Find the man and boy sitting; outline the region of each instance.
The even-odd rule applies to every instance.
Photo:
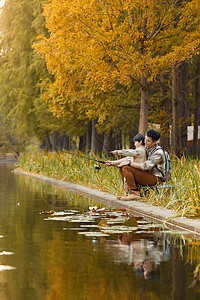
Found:
[[[146,132],[146,135],[139,134],[134,137],[135,150],[133,149],[127,149],[110,151],[113,155],[122,155],[127,157],[118,160],[112,161],[106,161],[107,166],[117,165],[119,168],[119,170],[125,190],[126,194],[117,198],[124,201],[129,200],[136,200],[140,198],[140,192],[137,187],[138,184],[142,186],[153,186],[163,182],[163,178],[165,173],[165,157],[164,152],[162,148],[157,148],[157,144],[160,137],[160,133],[153,129],[151,129]]]

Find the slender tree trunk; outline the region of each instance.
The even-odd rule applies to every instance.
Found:
[[[79,142],[79,151],[80,151],[84,152],[86,148],[86,134],[87,136],[86,132],[84,135],[80,137]]]
[[[195,97],[194,114],[194,129],[193,140],[192,149],[192,153],[194,156],[198,156],[200,153],[198,153],[198,125],[200,125],[200,63],[198,60],[196,63],[196,71],[195,78],[196,76],[195,83]]]
[[[57,143],[57,148],[58,150],[62,150],[63,148],[63,134],[62,136],[59,132],[58,134]]]
[[[110,142],[110,149],[113,150],[122,149],[122,136],[121,132],[117,134],[118,135],[113,136]]]
[[[52,134],[52,151],[58,151],[58,135],[59,135],[57,131],[54,131]]]
[[[69,150],[69,143],[70,145],[69,137],[65,134],[63,138],[63,149],[68,150]]]
[[[110,148],[110,144],[112,136],[112,131],[109,131],[111,132],[105,134],[104,136],[103,147],[103,154],[108,155],[109,155]]]
[[[98,154],[102,152],[103,146],[103,136],[100,134],[98,134],[96,128],[97,120],[93,120],[92,123],[92,131],[91,148],[91,152]]]
[[[165,114],[163,118],[161,116],[160,124],[161,134],[160,143],[163,148],[169,150],[170,148],[170,125],[171,107],[171,102],[167,94],[169,87],[167,83],[168,79],[168,77],[166,74],[162,74],[161,81],[161,92],[162,96],[164,99],[161,104],[162,106],[161,108],[164,114]]]
[[[173,114],[172,135],[172,145],[175,155],[179,156],[186,150],[187,144],[187,64],[183,62],[183,63],[174,66],[173,69],[172,90],[173,106]]]
[[[89,153],[91,151],[91,147],[92,133],[92,121],[90,121],[87,125],[86,141],[86,153]]]
[[[141,91],[141,101],[140,112],[139,129],[139,133],[145,134],[148,128],[148,121],[149,103],[149,89],[147,79],[146,77],[142,75],[141,78],[141,82],[142,86]]]
[[[52,146],[49,135],[47,133],[46,137],[46,141],[47,149],[51,151],[52,151]]]

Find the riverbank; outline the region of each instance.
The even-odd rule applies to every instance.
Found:
[[[145,202],[139,201],[123,201],[117,200],[115,196],[111,194],[94,189],[89,188],[84,186],[44,176],[24,171],[18,168],[14,170],[14,173],[20,175],[48,184],[82,195],[98,201],[112,207],[125,208],[129,212],[139,216],[142,216],[147,219],[159,223],[161,223],[172,229],[180,231],[186,231],[197,239],[200,239],[200,219],[191,219],[184,217],[176,217],[175,211],[160,207],[151,205]]]
[[[0,163],[13,163],[17,162],[17,160],[14,154],[12,153],[0,153]]]

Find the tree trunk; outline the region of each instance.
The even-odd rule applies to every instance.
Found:
[[[141,78],[141,82],[142,86],[141,91],[141,101],[140,112],[139,129],[139,133],[145,134],[148,128],[148,120],[149,102],[149,89],[146,77],[142,75]]]
[[[92,121],[90,121],[87,125],[86,141],[86,152],[87,154],[91,151],[91,147],[92,131]]]
[[[178,65],[174,65],[172,75],[173,75],[172,84],[173,111],[172,136],[172,145],[175,155],[180,156],[182,155],[185,150],[186,152],[187,144],[187,64],[183,62]]]
[[[58,151],[58,132],[56,131],[55,130],[52,134],[52,151]]]
[[[84,152],[86,149],[86,134],[87,136],[86,132],[84,135],[80,137],[79,142],[79,151]]]
[[[69,150],[70,147],[69,146],[70,144],[69,137],[65,134],[63,138],[63,149],[68,150]]]
[[[170,126],[171,108],[171,102],[167,94],[169,87],[167,83],[168,81],[168,77],[166,74],[162,74],[161,81],[161,92],[163,99],[162,104],[161,102],[162,107],[161,108],[164,114],[164,115],[163,119],[161,116],[160,124],[160,128],[161,134],[160,143],[163,148],[167,150],[170,150]]]
[[[198,156],[199,155],[198,150],[198,125],[200,125],[200,75],[199,77],[200,71],[200,63],[198,60],[196,63],[195,86],[195,96],[194,115],[194,129],[193,140],[192,149],[192,153],[194,156]]]
[[[52,150],[52,146],[49,135],[47,133],[46,140],[47,150],[53,151]]]
[[[113,150],[122,149],[122,136],[121,132],[119,133],[113,137],[111,138],[110,145],[110,149]]]
[[[110,146],[112,135],[112,131],[109,131],[111,132],[105,134],[104,136],[103,147],[103,154],[108,155],[109,155],[110,150]]]
[[[91,152],[98,154],[102,152],[103,146],[103,136],[100,134],[98,134],[96,128],[97,120],[93,120],[92,123],[92,131],[91,148]]]

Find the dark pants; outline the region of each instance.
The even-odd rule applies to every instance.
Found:
[[[120,168],[119,169],[123,184],[124,184],[124,178],[126,178],[126,181],[129,189],[137,189],[137,184],[139,184],[145,186],[147,185],[150,186],[156,185],[157,183],[162,182],[160,178],[143,170],[137,169],[130,166],[122,166],[124,167]]]

